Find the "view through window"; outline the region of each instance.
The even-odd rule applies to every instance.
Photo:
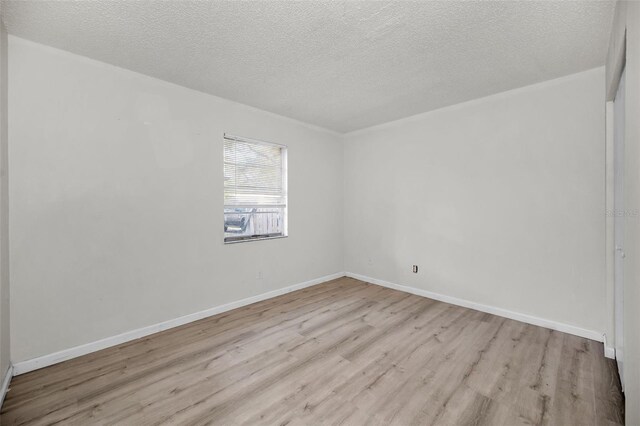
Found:
[[[283,237],[287,235],[287,148],[281,145],[228,135],[225,134],[224,147],[224,239],[225,243]]]

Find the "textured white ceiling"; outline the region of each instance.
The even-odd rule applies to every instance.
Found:
[[[15,35],[263,109],[341,132],[346,132],[602,65],[612,21],[614,2],[608,1],[490,2],[486,1],[374,2],[268,2],[106,1],[4,1],[4,19],[10,33]]]

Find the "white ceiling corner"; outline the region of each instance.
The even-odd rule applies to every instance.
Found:
[[[614,1],[505,1],[341,2],[103,1],[80,2],[4,0],[3,18],[11,34],[316,125],[343,133],[603,65],[613,16]]]

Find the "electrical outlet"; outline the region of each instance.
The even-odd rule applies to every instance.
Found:
[[[413,265],[412,270],[413,273],[418,273],[418,265]]]
[[[262,271],[259,271],[257,274],[257,278],[258,280],[262,280],[263,279],[263,275]]]

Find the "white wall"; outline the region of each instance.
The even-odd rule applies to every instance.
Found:
[[[0,386],[10,364],[10,315],[9,294],[10,290],[9,281],[9,240],[8,171],[8,129],[7,122],[8,116],[7,112],[8,96],[8,75],[7,34],[0,14]],[[4,396],[0,395],[0,405]]]
[[[345,152],[345,270],[354,273],[545,319],[597,332],[603,332],[605,321],[605,162],[604,69],[600,68],[432,112],[346,135]],[[411,273],[412,264],[420,265],[419,274]]]
[[[12,339],[12,359],[19,362],[343,270],[599,332],[605,329],[604,69],[596,69],[341,136],[298,122],[10,36],[10,148]],[[223,132],[289,144],[290,238],[224,246],[222,242],[222,136]],[[411,264],[420,265],[419,275],[411,274]]]
[[[343,271],[343,152],[340,136],[285,118],[14,37],[9,37],[10,78],[9,109],[11,224],[12,358],[14,363],[315,278]],[[289,145],[289,238],[223,246],[222,141],[223,132]],[[256,279],[260,270],[265,278]]]
[[[621,70],[622,49],[626,47],[625,98],[625,140],[624,201],[625,211],[638,211],[640,207],[640,123],[638,119],[640,115],[640,3],[632,1],[619,1],[616,6],[616,11],[606,66],[607,70],[607,81],[608,99],[612,100],[616,92],[618,75]],[[640,425],[640,349],[640,218],[636,215],[625,216],[624,228],[625,232],[624,248],[626,255],[624,262],[624,316],[623,320],[625,399],[626,403],[625,414],[627,425]]]

